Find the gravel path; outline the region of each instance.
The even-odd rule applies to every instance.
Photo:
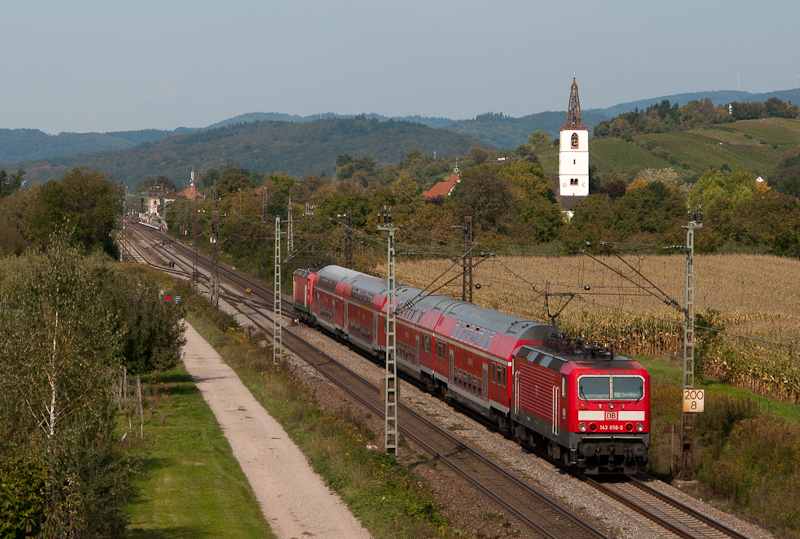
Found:
[[[266,520],[277,537],[284,539],[305,537],[340,538],[370,538],[369,534],[351,514],[335,493],[331,492],[318,475],[314,473],[303,455],[276,421],[270,417],[242,383],[234,372],[202,337],[187,323],[184,363],[218,421],[256,496]]]

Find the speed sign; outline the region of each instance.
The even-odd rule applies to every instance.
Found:
[[[683,411],[691,413],[702,412],[704,411],[704,390],[685,388],[684,390]]]

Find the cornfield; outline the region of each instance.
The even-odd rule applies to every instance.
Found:
[[[546,321],[563,308],[557,317],[557,326],[567,334],[606,342],[622,353],[683,356],[683,313],[678,309],[685,305],[685,255],[623,257],[624,263],[614,257],[603,257],[599,262],[587,257],[497,257],[483,262],[474,269],[473,299],[476,304],[520,316]],[[800,278],[800,261],[763,255],[696,255],[695,260],[694,301],[696,314],[713,312],[714,328],[696,327],[698,375],[723,379],[743,388],[783,400],[800,402]],[[397,261],[397,282],[458,298],[462,295],[461,268],[446,260]],[[607,268],[603,264],[622,270],[623,276]],[[440,288],[443,283],[454,278],[450,284]]]

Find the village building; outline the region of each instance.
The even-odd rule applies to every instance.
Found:
[[[203,199],[203,196],[196,187],[192,181],[189,187],[183,190],[176,195],[178,197],[183,197],[188,200],[193,201],[197,199]]]
[[[166,206],[176,199],[176,191],[173,189],[164,189],[160,187],[149,188],[146,197],[147,213],[153,215],[163,213],[163,208],[159,208],[162,204]]]
[[[423,197],[426,202],[438,200],[440,201],[451,194],[455,187],[461,180],[459,167],[458,169],[457,165],[454,169],[454,173],[450,179],[446,181],[436,183],[430,190],[423,192]]]

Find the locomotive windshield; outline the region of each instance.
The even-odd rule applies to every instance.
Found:
[[[581,376],[578,381],[579,397],[584,400],[633,400],[637,401],[643,399],[644,387],[643,379],[638,376]]]
[[[613,393],[613,398],[623,400],[640,400],[643,396],[643,379],[639,377],[623,377],[615,376],[612,381]]]

